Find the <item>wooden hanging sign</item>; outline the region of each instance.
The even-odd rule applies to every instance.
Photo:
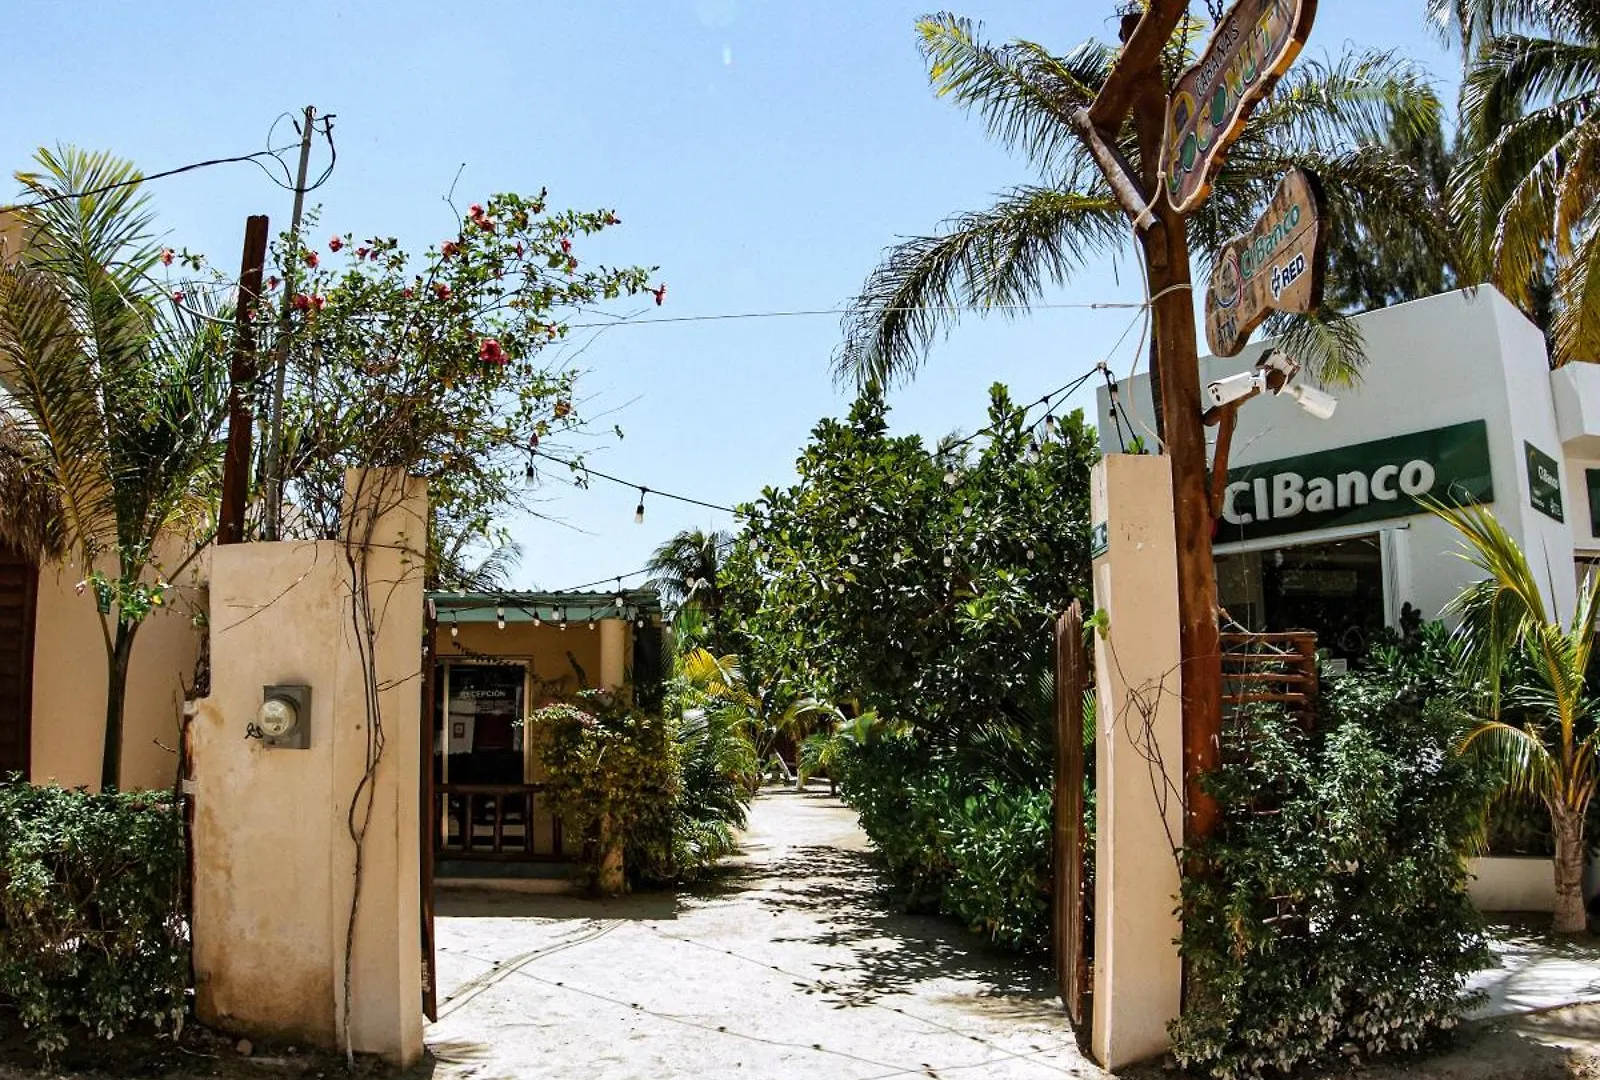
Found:
[[[1188,213],[1204,202],[1229,146],[1240,135],[1252,110],[1290,66],[1306,40],[1314,18],[1317,0],[1238,0],[1217,24],[1201,58],[1178,78],[1169,99],[1166,132],[1162,150],[1161,170],[1170,203],[1179,213]]]
[[[1261,218],[1247,233],[1231,238],[1218,254],[1209,282],[1205,302],[1205,324],[1208,346],[1215,356],[1234,356],[1243,348],[1251,333],[1273,311],[1308,313],[1319,308],[1322,298],[1327,230],[1321,185],[1314,173],[1296,167],[1285,174]]]

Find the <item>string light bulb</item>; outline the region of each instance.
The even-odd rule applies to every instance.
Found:
[[[457,619],[454,613],[452,613],[452,620],[450,630],[452,639],[457,639],[459,635],[459,627]]]
[[[944,483],[949,486],[955,486],[958,482],[958,477],[954,466],[948,466],[944,475]]]
[[[561,606],[560,613],[559,627],[561,631],[565,631],[567,628],[567,611],[565,606]]]
[[[538,627],[542,625],[542,620],[536,607],[532,613],[532,622],[535,627]]]
[[[616,580],[617,592],[615,599],[615,607],[619,609],[623,608],[625,600],[622,589],[620,576]]]
[[[504,630],[506,625],[505,612],[503,607],[496,607],[496,621],[498,630]]]
[[[1049,436],[1053,436],[1057,434],[1058,428],[1058,422],[1053,413],[1047,412],[1044,421],[1045,430]]]
[[[531,490],[537,487],[537,474],[531,457],[526,467],[524,477],[524,483],[525,489]]]
[[[587,623],[589,631],[596,629],[596,622],[592,614]]]
[[[635,524],[643,524],[645,517],[645,513],[644,498],[648,490],[646,487],[639,487],[640,497],[634,513],[634,520]]]

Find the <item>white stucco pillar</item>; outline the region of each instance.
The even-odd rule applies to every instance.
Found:
[[[607,689],[617,689],[624,686],[626,679],[626,655],[628,620],[608,617],[600,621],[600,686]]]
[[[1110,621],[1095,643],[1097,804],[1094,985],[1091,1048],[1096,1059],[1109,1070],[1162,1054],[1168,1047],[1167,1024],[1180,1014],[1181,965],[1175,940],[1182,928],[1175,912],[1179,881],[1175,848],[1182,840],[1182,749],[1177,578],[1170,463],[1165,456],[1108,455],[1093,469],[1091,495],[1097,554],[1093,564],[1094,601]]]

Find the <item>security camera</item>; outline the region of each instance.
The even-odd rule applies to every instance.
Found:
[[[1287,388],[1287,393],[1296,400],[1300,407],[1319,420],[1331,419],[1339,402],[1330,395],[1313,387],[1301,384],[1296,384]]]
[[[1261,368],[1226,377],[1208,384],[1205,390],[1208,403],[1214,408],[1223,407],[1251,396],[1267,389],[1268,382],[1266,373]]]

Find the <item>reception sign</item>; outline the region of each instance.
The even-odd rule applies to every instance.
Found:
[[[1456,506],[1494,501],[1486,422],[1477,420],[1229,470],[1221,520],[1217,524],[1215,542],[1220,544],[1410,516],[1427,512],[1418,500],[1427,499]]]
[[[1243,348],[1250,334],[1273,311],[1309,313],[1321,305],[1325,262],[1324,204],[1320,183],[1313,173],[1297,167],[1284,176],[1263,215],[1249,232],[1230,239],[1221,249],[1211,275],[1205,301],[1205,325],[1208,345],[1215,356],[1234,356]]]
[[[1317,0],[1238,0],[1217,24],[1202,57],[1178,78],[1170,98],[1161,165],[1168,199],[1178,213],[1188,213],[1205,201],[1228,147],[1241,133],[1250,113],[1292,63],[1310,32]]]

